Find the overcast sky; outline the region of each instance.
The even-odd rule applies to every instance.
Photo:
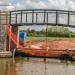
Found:
[[[8,10],[19,9],[24,9],[37,8],[44,8],[47,9],[45,8],[52,9],[60,9],[69,10],[73,10],[74,12],[75,8],[75,0],[0,0],[0,5],[11,5],[6,7]],[[0,10],[1,9],[4,7],[0,6]]]
[[[71,11],[69,10],[75,11],[75,0],[0,0],[0,10],[4,10],[3,11],[5,10],[6,12],[6,9],[10,11],[10,10],[14,10],[25,9],[56,9],[63,10],[67,10]],[[23,26],[22,28],[24,28]],[[72,30],[74,30],[73,28]],[[4,7],[4,5],[5,5],[5,6]],[[7,6],[6,7],[6,5],[7,5]]]

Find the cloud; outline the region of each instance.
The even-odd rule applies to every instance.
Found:
[[[35,9],[46,8],[47,7],[45,3],[44,2],[40,0],[35,0],[37,1],[33,0],[22,0],[22,2],[20,4],[19,2],[15,4],[16,9],[34,9],[37,8]]]
[[[68,10],[75,10],[75,1],[73,0],[61,0],[63,1],[59,0],[22,0],[21,3],[17,3],[15,6],[17,7],[15,8],[21,9],[25,9],[23,8],[29,9],[33,9],[31,8],[38,9],[36,8],[40,9],[44,8],[44,9],[48,8],[46,9],[55,9]]]
[[[67,10],[71,10],[75,11],[75,1],[73,0],[61,0],[63,1],[59,0],[25,0],[17,1],[16,4],[14,4],[10,2],[8,1],[10,0],[0,0],[0,5],[11,5],[6,7],[4,7],[8,10],[12,10],[17,9],[15,10],[22,9],[56,9]],[[5,8],[0,6],[1,11],[2,9],[5,10],[2,8]]]
[[[56,9],[65,10],[75,10],[75,1],[73,0],[61,0],[63,1],[59,0],[48,0],[48,4],[47,2],[48,8]]]
[[[12,3],[11,3],[7,0],[0,0],[0,10],[5,11],[10,10],[14,10],[14,7]]]
[[[7,11],[14,10],[15,10],[15,7],[11,5],[12,6],[8,6],[6,7]]]

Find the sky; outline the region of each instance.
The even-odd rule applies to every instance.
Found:
[[[27,9],[53,9],[64,10],[75,11],[75,0],[0,0],[0,10],[7,11],[5,10],[11,11],[9,10],[14,10]],[[73,30],[74,30],[74,29],[73,28]]]
[[[11,5],[3,8],[8,8],[6,9],[8,10],[12,10],[17,9],[15,10],[20,9],[32,9],[30,8],[36,9],[34,8],[38,9],[37,8],[41,9],[39,8],[48,9],[58,9],[67,10],[71,10],[75,11],[75,0],[0,0],[0,5]],[[3,7],[0,6],[1,11]],[[4,10],[5,9],[3,9],[3,10]]]

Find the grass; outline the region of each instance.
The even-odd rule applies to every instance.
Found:
[[[68,40],[66,39],[71,40],[75,40],[75,37],[68,37],[70,38],[62,37],[47,37],[47,40]],[[46,37],[27,37],[27,39],[28,41],[33,40],[46,40]]]

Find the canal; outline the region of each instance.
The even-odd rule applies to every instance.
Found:
[[[0,75],[75,75],[75,62],[74,61],[70,62],[72,61],[65,61],[57,59],[51,59],[47,58],[45,63],[43,58],[28,58],[30,59],[26,58],[20,58],[22,57],[18,58],[15,58],[14,60],[11,58],[0,58]]]

